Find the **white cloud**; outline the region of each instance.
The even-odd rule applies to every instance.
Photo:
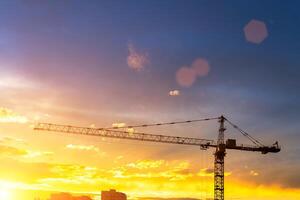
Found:
[[[96,147],[92,145],[81,145],[73,144],[69,144],[65,146],[67,147],[66,148],[70,149],[81,150],[90,151],[94,151],[99,152],[99,148]]]
[[[127,63],[130,68],[134,70],[139,71],[143,69],[148,63],[149,65],[149,61],[147,53],[142,53],[137,51],[133,44],[128,44],[128,48],[129,54],[127,57]]]
[[[178,90],[173,90],[169,92],[169,95],[172,96],[179,96],[180,95],[180,91]]]
[[[6,108],[0,107],[0,123],[27,123],[29,121],[27,117],[20,115],[19,114],[14,112],[11,110]]]
[[[126,126],[126,123],[120,122],[116,122],[112,124],[112,127],[117,128],[121,128]]]
[[[130,134],[131,134],[135,133],[135,129],[133,128],[127,128],[126,131],[127,132]]]

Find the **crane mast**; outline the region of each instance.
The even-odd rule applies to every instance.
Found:
[[[226,147],[224,141],[224,133],[226,129],[225,128],[224,123],[225,119],[222,115],[219,120],[220,124],[219,131],[218,139],[215,153],[214,154],[215,158],[214,163],[214,199],[217,200],[224,200],[224,158],[226,154]]]
[[[205,121],[214,119],[218,119],[220,124],[219,129],[218,139],[216,143],[212,140],[187,137],[171,136],[165,135],[149,134],[140,132],[124,130],[119,130],[113,127],[109,128],[94,128],[84,127],[65,125],[54,124],[48,123],[38,123],[34,128],[34,130],[57,132],[85,135],[91,136],[106,137],[124,139],[144,141],[164,143],[174,144],[189,145],[199,146],[201,150],[205,150],[211,147],[216,148],[214,155],[215,156],[214,165],[214,200],[224,200],[224,158],[226,154],[226,149],[246,151],[260,152],[264,154],[271,152],[272,153],[276,153],[280,151],[280,147],[279,147],[277,142],[271,146],[267,146],[263,145],[257,140],[252,137],[247,133],[243,131],[233,124],[223,116],[216,118],[184,121],[180,122],[175,122],[133,126],[129,126],[126,128],[138,127],[142,127],[164,125],[170,125],[182,123],[187,123],[201,121]],[[235,140],[229,139],[225,142],[224,138],[225,126],[225,121],[226,121],[235,128],[239,130],[242,134],[250,139],[256,146],[245,145],[243,144],[237,145]]]

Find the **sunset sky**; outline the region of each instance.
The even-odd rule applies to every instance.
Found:
[[[0,6],[0,200],[31,200],[39,196],[45,199],[53,191],[90,194],[97,200],[101,191],[114,188],[127,194],[130,199],[150,200],[175,198],[182,199],[191,198],[200,199],[213,198],[213,148],[203,152],[197,147],[180,145],[162,144],[33,131],[33,127],[38,121],[92,127],[104,127],[196,119],[223,115],[269,146],[278,140],[283,149],[280,153],[263,155],[259,153],[228,151],[225,160],[225,199],[260,200],[300,200],[300,123],[300,92],[300,41],[300,1],[262,0],[226,1],[202,0],[169,0],[103,1],[55,0],[51,1],[27,0],[1,0]],[[217,120],[190,124],[136,129],[148,133],[193,137],[216,140],[218,133]],[[238,143],[252,144],[235,130],[228,126],[224,137],[237,139]]]

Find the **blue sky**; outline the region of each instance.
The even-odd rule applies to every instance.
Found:
[[[34,85],[34,89],[4,87],[0,102],[4,106],[25,114],[32,112],[47,113],[54,117],[48,120],[82,124],[93,123],[103,125],[109,121],[105,116],[112,120],[134,123],[185,119],[189,119],[224,114],[254,135],[270,144],[277,140],[284,146],[280,156],[269,158],[277,161],[272,172],[274,176],[276,170],[284,170],[282,166],[291,165],[291,173],[284,172],[284,186],[300,187],[299,183],[293,179],[294,172],[300,170],[300,160],[297,156],[300,152],[298,145],[299,138],[299,88],[300,18],[298,1],[265,0],[261,1],[210,1],[199,0],[177,1],[173,0],[155,1],[38,1],[30,0],[26,1],[0,1],[0,70],[3,77],[25,80],[22,84]],[[182,66],[190,67],[197,58],[205,59],[209,63],[210,69],[208,74],[195,80],[192,85],[186,87],[179,84],[175,75]],[[269,34],[260,44],[246,41],[244,28],[253,19],[264,23]],[[144,56],[146,60],[141,70],[131,69],[127,62],[131,46],[137,56]],[[180,90],[180,96],[169,96],[169,91]],[[210,129],[203,136],[214,138],[210,136],[214,130]],[[195,136],[198,132],[192,131],[190,135]],[[258,157],[250,157],[251,162]],[[258,163],[261,168],[264,164]]]

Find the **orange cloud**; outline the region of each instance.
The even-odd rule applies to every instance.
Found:
[[[1,107],[3,108],[0,108],[0,123],[27,123],[29,121],[27,117],[20,115],[17,113],[16,113],[9,109],[5,108]]]
[[[214,169],[206,168],[204,168],[200,170],[201,171],[196,174],[199,176],[205,177],[205,176],[209,177],[213,177],[214,175]],[[224,172],[224,176],[228,176],[232,174],[231,172]]]
[[[22,149],[20,149],[13,147],[4,145],[0,145],[0,155],[11,156],[22,156],[27,155],[27,151]]]
[[[37,190],[57,190],[69,192],[78,192],[95,193],[105,189],[114,188],[125,192],[133,198],[142,197],[162,197],[166,198],[175,197],[185,197],[203,199],[203,197],[212,198],[213,194],[213,170],[205,168],[200,170],[192,169],[190,162],[186,161],[148,160],[138,160],[134,162],[125,163],[117,167],[113,168],[90,166],[66,164],[26,163],[17,163],[14,161],[11,166],[15,166],[14,170],[8,170],[0,172],[0,184],[16,188],[34,188]],[[300,196],[299,189],[284,189],[278,186],[272,185],[256,185],[241,181],[235,180],[230,176],[226,181],[226,187],[225,194],[227,198],[240,198],[248,200],[254,199],[261,200],[279,200],[279,197],[289,200],[295,200]],[[23,179],[15,178],[8,179],[7,174],[13,172]],[[3,166],[0,166],[0,170],[3,170]]]
[[[258,176],[259,174],[259,173],[253,170],[251,170],[250,173],[251,176]]]

